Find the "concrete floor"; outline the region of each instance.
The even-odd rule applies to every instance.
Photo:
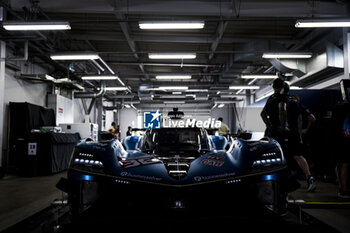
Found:
[[[0,231],[1,231],[17,223],[50,206],[53,201],[62,197],[62,192],[58,190],[55,186],[59,179],[66,176],[66,172],[60,173],[48,176],[30,177],[5,176],[0,182]]]
[[[7,176],[0,181],[0,210],[0,231],[1,231],[21,221],[50,206],[55,199],[61,199],[63,194],[55,186],[59,179],[66,176],[66,172],[62,172],[51,176],[27,177]],[[301,188],[290,194],[289,199],[291,205],[298,206],[303,212],[308,214],[332,227],[342,233],[350,233],[350,200],[337,197],[338,186],[334,184],[318,181],[316,191],[312,193],[306,192],[306,181],[301,181]]]
[[[306,181],[300,181],[301,187],[297,190],[289,195],[289,200],[291,204],[294,200],[297,204],[296,205],[305,213],[311,216],[320,221],[325,223],[340,232],[345,233],[350,233],[350,199],[345,199],[337,197],[338,190],[338,186],[335,184],[318,181],[317,184],[317,188],[315,192],[306,192]]]

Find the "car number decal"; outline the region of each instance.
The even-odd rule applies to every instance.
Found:
[[[218,161],[209,159],[205,159],[203,160],[199,163],[206,165],[217,167],[221,167],[224,163],[223,161]]]
[[[200,162],[201,164],[217,167],[221,167],[226,162],[222,161],[225,158],[221,156],[208,156]]]

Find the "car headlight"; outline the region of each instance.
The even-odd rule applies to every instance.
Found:
[[[89,167],[102,168],[104,167],[102,162],[101,162],[97,156],[91,153],[82,151],[81,149],[75,149],[71,163],[71,166],[74,167]]]
[[[278,147],[271,150],[263,153],[254,161],[252,166],[253,170],[258,169],[273,168],[277,166],[284,165],[285,163],[285,161],[283,153],[279,146]]]

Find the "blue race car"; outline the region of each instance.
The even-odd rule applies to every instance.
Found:
[[[224,206],[230,202],[242,203],[243,199],[256,200],[274,210],[282,209],[286,204],[286,194],[285,185],[288,173],[284,156],[280,146],[276,141],[270,138],[263,138],[257,141],[251,141],[233,137],[227,150],[227,138],[220,136],[209,136],[204,128],[162,128],[160,129],[147,129],[143,136],[129,136],[122,142],[114,140],[95,142],[88,139],[80,141],[76,146],[72,156],[67,178],[60,181],[58,187],[67,192],[72,213],[80,213],[97,203],[103,203],[108,205],[115,204],[120,206],[124,204],[139,206],[144,205],[153,209],[157,207],[169,209],[191,209],[203,206]]]

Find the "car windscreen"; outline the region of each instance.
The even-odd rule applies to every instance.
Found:
[[[192,150],[197,150],[208,149],[207,137],[204,131],[200,129],[196,128],[169,128],[165,129],[155,129],[147,131],[145,136],[144,141],[143,149],[147,150],[152,149],[159,149],[165,147],[171,148],[180,147],[181,149]]]

